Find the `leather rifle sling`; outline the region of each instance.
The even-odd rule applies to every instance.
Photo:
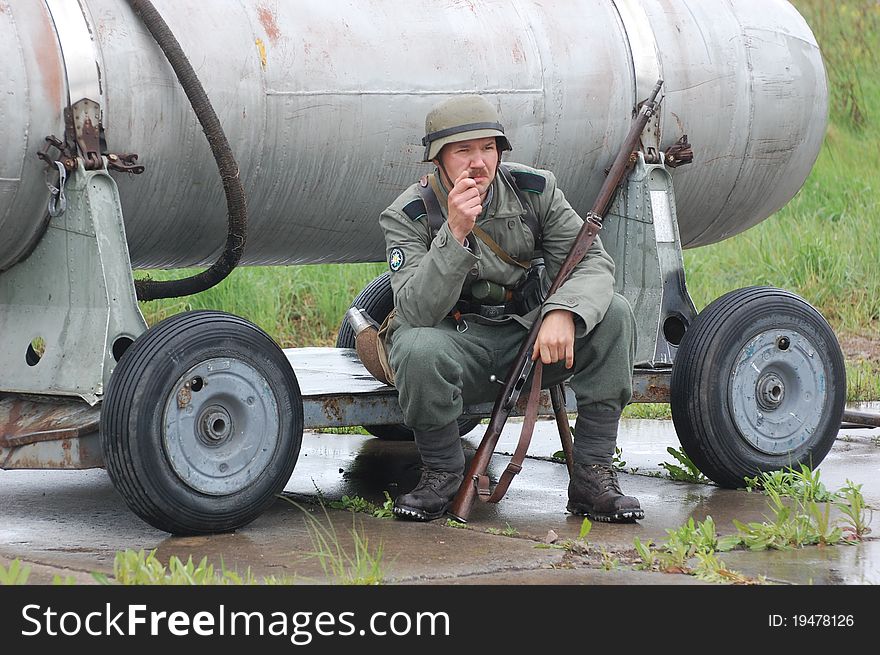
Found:
[[[473,225],[472,232],[479,238],[501,259],[507,263],[528,270],[530,267],[530,262],[524,262],[514,259],[507,253],[492,239],[490,235],[477,225]]]
[[[422,177],[419,182],[419,194],[425,205],[430,236],[432,240],[442,226],[444,221],[436,190],[436,182],[433,174],[429,174]]]
[[[504,496],[515,475],[522,471],[522,463],[526,456],[536,422],[541,387],[542,369],[542,363],[540,359],[534,364],[532,383],[528,398],[526,411],[520,437],[515,452],[495,487],[490,494],[488,474],[484,474],[477,477],[477,497],[484,502],[498,503]]]

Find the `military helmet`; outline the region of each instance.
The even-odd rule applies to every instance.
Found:
[[[484,97],[477,95],[460,95],[442,102],[431,109],[426,118],[425,125],[425,134],[421,144],[425,146],[424,163],[435,159],[443,146],[449,143],[487,137],[495,137],[501,151],[512,149],[495,109]]]

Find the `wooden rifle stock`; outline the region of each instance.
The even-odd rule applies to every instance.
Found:
[[[533,366],[532,353],[543,319],[540,313],[528,333],[506,378],[503,389],[496,399],[486,432],[465,475],[448,513],[460,522],[466,522],[478,493],[478,479],[486,474],[490,459],[504,426],[526,383]],[[659,106],[657,99],[663,80],[658,80],[649,97],[642,105],[609,171],[590,212],[586,215],[585,220],[568,255],[562,264],[547,293],[549,299],[568,278],[593,244],[618,187],[624,180],[634,162],[632,158],[638,147],[643,130]]]

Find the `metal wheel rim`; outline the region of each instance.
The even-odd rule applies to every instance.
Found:
[[[735,425],[741,438],[758,451],[772,455],[790,452],[810,440],[818,429],[827,395],[825,366],[814,344],[797,330],[775,329],[760,333],[747,342],[736,356],[729,384],[729,399]]]
[[[163,443],[170,465],[179,479],[194,490],[210,495],[226,495],[246,489],[269,465],[280,438],[280,419],[278,405],[268,381],[257,369],[245,362],[232,358],[213,358],[195,365],[179,378],[166,399],[163,418]]]

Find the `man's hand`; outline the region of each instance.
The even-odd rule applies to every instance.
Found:
[[[570,311],[560,309],[548,312],[544,317],[538,332],[532,355],[532,361],[540,358],[543,364],[551,364],[564,359],[566,368],[572,368],[574,361],[574,335],[575,331],[574,316]]]
[[[478,217],[482,212],[482,203],[476,182],[470,177],[469,170],[465,168],[455,181],[453,187],[448,196],[448,217],[447,222],[452,233],[459,243],[464,244],[466,237],[472,230]]]

